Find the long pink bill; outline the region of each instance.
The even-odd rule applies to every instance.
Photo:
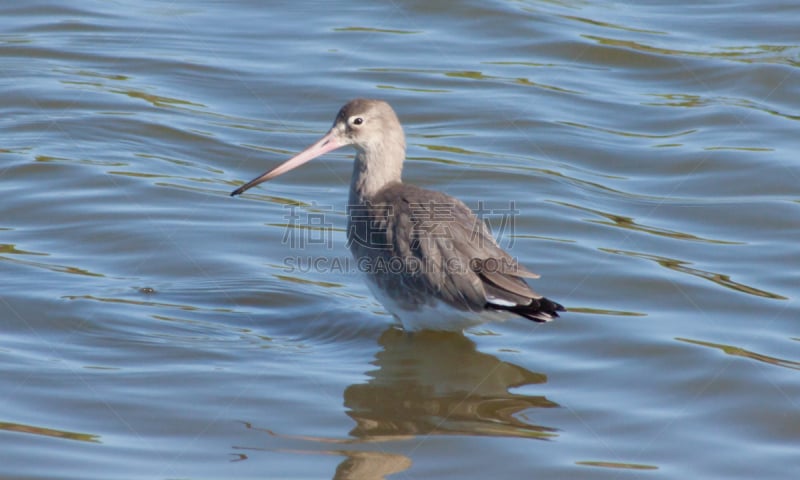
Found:
[[[232,192],[230,196],[236,196],[259,184],[272,179],[297,167],[319,156],[341,147],[345,145],[340,139],[334,129],[332,129],[318,141],[287,161],[257,177]]]

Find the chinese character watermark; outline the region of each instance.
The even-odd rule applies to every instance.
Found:
[[[368,202],[366,205],[354,204],[348,204],[347,209],[349,218],[346,247],[351,248],[353,244],[362,247],[377,249],[392,248],[387,229],[388,224],[394,217],[394,208],[390,205],[373,205]]]
[[[459,202],[437,202],[433,200],[425,203],[409,203],[399,206],[380,204],[348,205],[347,247],[357,246],[372,249],[396,250],[401,245],[406,245],[412,250],[419,250],[421,241],[429,242],[423,249],[438,245],[442,248],[452,248],[453,242],[466,242],[475,244],[480,248],[485,241],[496,242],[503,248],[513,248],[515,238],[515,219],[521,213],[513,200],[502,208],[487,208],[485,201],[478,201],[472,217]],[[322,206],[312,203],[310,207],[300,207],[296,205],[286,205],[285,222],[282,243],[293,249],[302,249],[308,246],[322,246],[329,249],[333,248],[334,227],[332,206]]]
[[[326,219],[326,213],[334,211],[332,206],[319,206],[312,202],[310,211],[298,212],[298,205],[287,205],[283,206],[289,211],[282,217],[286,222],[282,239],[282,243],[294,249],[302,249],[309,245],[322,245],[330,249],[333,249],[333,223]]]
[[[488,224],[487,229],[491,227],[490,232],[502,247],[504,239],[505,241],[505,248],[512,248],[515,240],[515,218],[521,213],[516,207],[516,203],[512,199],[505,208],[494,208],[490,209],[485,207],[484,201],[478,201],[477,208],[474,212],[477,220],[481,224]],[[478,237],[481,225],[476,224],[473,229],[473,236]],[[498,216],[500,217],[499,226],[495,227],[496,223],[491,220]],[[472,242],[480,239],[479,238],[472,238]]]

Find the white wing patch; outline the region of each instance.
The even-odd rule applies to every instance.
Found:
[[[491,296],[487,298],[487,302],[491,304],[503,307],[511,307],[518,306],[518,304],[517,303],[502,299]]]

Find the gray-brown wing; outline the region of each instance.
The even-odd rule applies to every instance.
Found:
[[[384,232],[381,239],[384,246],[381,257],[401,259],[405,270],[392,280],[386,279],[382,281],[393,283],[392,287],[409,289],[402,295],[434,297],[460,309],[478,311],[494,305],[507,309],[531,304],[533,300],[541,298],[523,279],[539,277],[523,267],[499,246],[484,223],[462,202],[444,194],[404,184],[391,184],[375,196],[371,216],[380,220],[373,233]],[[426,303],[423,298],[416,298],[415,303]]]

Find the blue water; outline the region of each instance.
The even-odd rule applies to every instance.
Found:
[[[790,479],[798,469],[800,358],[797,299],[800,226],[800,88],[797,2],[616,3],[575,1],[327,3],[195,2],[80,3],[48,0],[0,5],[0,280],[0,477],[33,479],[190,478],[617,478]],[[354,97],[384,98],[394,106],[409,137],[405,181],[454,195],[474,208],[483,205],[502,246],[542,278],[531,285],[571,310],[546,326],[520,320],[485,325],[463,333],[401,332],[355,274],[346,268],[345,213],[352,152],[338,151],[233,200],[227,195],[238,185],[299,151],[328,129],[339,106]]]

